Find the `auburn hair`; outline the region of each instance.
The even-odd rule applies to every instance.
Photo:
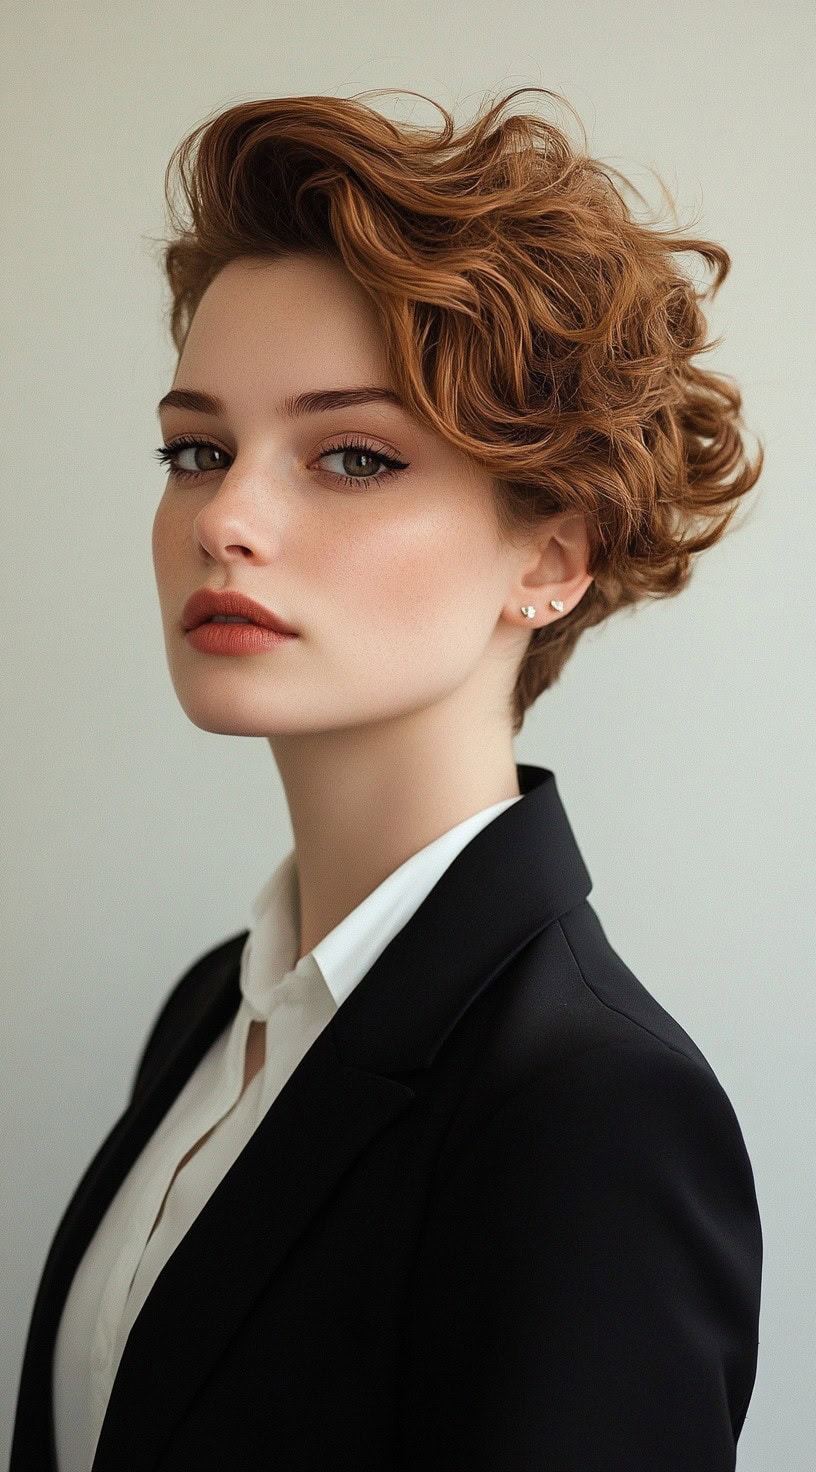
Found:
[[[723,537],[743,497],[758,481],[764,458],[762,443],[752,464],[743,445],[742,396],[733,380],[691,362],[712,347],[700,301],[715,294],[731,269],[731,258],[721,244],[637,220],[614,180],[646,202],[624,175],[588,155],[585,129],[578,148],[555,123],[533,114],[500,116],[519,92],[533,91],[572,105],[546,88],[517,88],[457,131],[442,105],[440,131],[389,119],[355,98],[309,95],[245,101],[221,111],[193,129],[174,150],[165,174],[165,196],[175,235],[159,237],[170,292],[169,329],[179,356],[198,302],[218,271],[236,258],[319,252],[341,261],[371,299],[379,316],[392,383],[413,415],[492,476],[498,527],[507,538],[529,534],[546,517],[569,510],[587,518],[592,581],[572,611],[531,632],[512,693],[512,730],[517,735],[528,707],[555,682],[582,632],[639,600],[677,595],[690,579],[693,557]],[[695,251],[716,274],[701,294],[675,257]],[[188,213],[181,218],[170,189],[176,169]]]

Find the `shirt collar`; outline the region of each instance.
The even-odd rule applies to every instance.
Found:
[[[269,1015],[274,989],[290,976],[321,977],[339,1007],[396,934],[404,926],[461,849],[498,813],[521,799],[518,795],[481,809],[436,838],[405,861],[303,957],[297,960],[300,931],[300,913],[295,850],[289,850],[260,890],[250,908],[252,924],[241,958],[240,987],[250,1011],[259,1018]]]

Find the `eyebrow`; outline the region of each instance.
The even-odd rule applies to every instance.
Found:
[[[306,392],[285,397],[279,409],[284,418],[294,418],[344,407],[352,407],[369,402],[388,402],[404,409],[403,400],[392,390],[377,386],[361,386],[357,388],[334,389]],[[207,414],[226,417],[226,406],[220,398],[200,390],[188,389],[171,389],[159,402],[156,411],[157,417],[164,409],[177,408]]]

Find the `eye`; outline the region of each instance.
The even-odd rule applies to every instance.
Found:
[[[175,463],[181,453],[190,451],[205,450],[224,456],[225,452],[212,443],[188,437],[183,439],[178,439],[160,447],[154,453],[158,460],[169,467],[169,479],[196,479],[206,471],[198,471],[180,467]],[[224,466],[212,466],[207,469],[220,469]]]
[[[362,459],[364,463],[362,475],[326,471],[335,479],[346,485],[369,481],[382,482],[402,470],[408,468],[408,464],[365,441],[347,437],[322,452],[318,459],[322,460],[332,455],[338,455],[347,467]],[[180,438],[160,447],[154,452],[157,459],[169,467],[169,480],[196,480],[208,472],[223,469],[224,465],[205,466],[203,470],[185,468],[176,463],[182,453],[203,451],[230,459],[227,453],[214,443],[188,436]],[[366,474],[366,469],[370,470],[372,460],[386,467],[384,471],[376,475]]]
[[[351,438],[342,440],[320,454],[321,460],[333,455],[338,455],[344,465],[353,464],[360,459],[364,461],[363,471],[370,469],[372,460],[386,467],[385,471],[375,476],[370,474],[352,475],[337,473],[337,478],[347,485],[351,485],[361,480],[373,480],[381,482],[407,468],[407,464],[366,442]]]

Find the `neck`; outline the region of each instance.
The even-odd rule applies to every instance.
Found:
[[[487,806],[520,795],[510,733],[501,731],[492,742],[483,728],[451,731],[448,739],[434,738],[432,712],[424,711],[403,719],[396,740],[393,723],[351,729],[268,738],[283,782],[292,827],[299,883],[301,926],[299,958],[308,952],[407,859],[452,827]]]

